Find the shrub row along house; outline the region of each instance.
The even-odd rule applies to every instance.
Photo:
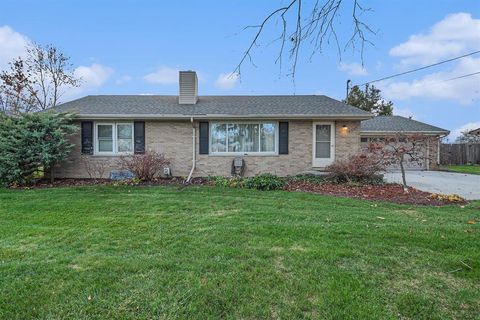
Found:
[[[149,150],[161,153],[170,161],[170,173],[175,176],[207,176],[214,175],[227,176],[236,171],[241,171],[248,176],[264,173],[271,173],[281,176],[294,175],[314,170],[320,170],[339,159],[345,159],[361,151],[362,143],[374,138],[379,138],[400,131],[430,134],[437,138],[448,133],[448,131],[401,117],[377,117],[372,119],[372,114],[323,95],[247,96],[198,96],[198,81],[195,71],[180,71],[179,76],[179,96],[139,95],[111,95],[89,96],[54,107],[55,112],[76,112],[76,122],[81,129],[71,139],[76,146],[67,160],[57,166],[56,177],[67,178],[88,178],[87,168],[100,164],[106,167],[103,176],[108,177],[112,171],[118,170],[118,155],[141,154]],[[434,155],[438,152],[437,145],[424,146]],[[423,168],[432,168],[436,163],[427,163]]]

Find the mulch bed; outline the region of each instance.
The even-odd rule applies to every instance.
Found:
[[[43,180],[38,181],[34,184],[26,186],[20,186],[16,188],[21,189],[40,189],[56,187],[75,187],[97,185],[125,185],[148,186],[179,185],[184,185],[184,179],[175,177],[173,178],[162,178],[156,179],[152,181],[136,183],[131,183],[127,180],[116,180],[116,181],[109,179],[55,179],[53,183]],[[193,178],[189,184],[190,185],[207,185],[209,181],[205,178]]]
[[[453,202],[432,198],[432,193],[423,191],[410,187],[408,189],[408,193],[404,193],[402,185],[396,184],[364,185],[359,186],[346,184],[341,184],[325,183],[321,184],[308,182],[296,181],[289,181],[284,190],[293,191],[306,192],[327,195],[331,195],[352,198],[385,201],[402,204],[426,205],[437,206],[456,204],[467,204],[466,200]]]
[[[433,198],[431,193],[408,187],[408,193],[404,193],[402,185],[396,184],[360,185],[354,185],[343,183],[319,183],[304,181],[297,181],[293,180],[287,182],[284,190],[289,191],[315,193],[318,194],[338,196],[350,198],[384,201],[403,204],[439,206],[455,204],[464,204],[469,203],[466,201],[451,201]],[[33,185],[26,187],[18,187],[21,189],[39,189],[57,187],[70,187],[96,185],[128,185],[128,182],[114,181],[107,179],[56,179],[53,184],[45,181],[40,181]],[[139,186],[163,186],[168,185],[185,186],[184,179],[178,178],[163,178],[148,182],[143,182],[134,185]],[[212,184],[205,178],[192,178],[190,185],[207,185]]]

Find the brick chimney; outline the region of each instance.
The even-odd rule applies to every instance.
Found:
[[[196,104],[198,97],[198,81],[197,76],[195,71],[179,71],[179,104]]]

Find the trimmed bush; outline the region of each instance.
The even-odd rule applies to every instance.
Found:
[[[245,179],[245,185],[247,188],[261,190],[265,191],[282,189],[286,184],[284,179],[272,174],[267,173],[267,174],[258,175],[254,177],[250,177]]]
[[[239,188],[245,188],[261,190],[265,191],[282,189],[286,184],[285,180],[283,178],[270,174],[262,174],[253,177],[249,177],[245,178],[241,177],[227,177],[217,176],[209,177],[209,181],[216,186],[224,187]]]
[[[243,188],[245,187],[245,183],[244,178],[240,177],[230,177],[216,176],[212,176],[208,178],[209,181],[216,186],[224,187],[239,188]]]
[[[342,183],[346,182],[351,183],[363,183],[376,184],[383,183],[383,178],[381,173],[385,168],[381,161],[375,155],[362,154],[358,154],[351,157],[347,160],[340,160],[325,168],[330,173],[328,178],[334,182]]]
[[[163,168],[169,165],[170,161],[165,158],[163,154],[158,153],[154,151],[148,151],[143,154],[138,154],[125,156],[121,156],[119,160],[119,165],[122,170],[127,170],[133,173],[136,178],[142,181],[151,181],[155,178],[159,176],[163,173]]]

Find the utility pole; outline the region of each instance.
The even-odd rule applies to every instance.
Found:
[[[351,80],[349,79],[348,78],[346,85],[346,97],[345,101],[349,100],[348,99],[348,98],[350,87]]]

